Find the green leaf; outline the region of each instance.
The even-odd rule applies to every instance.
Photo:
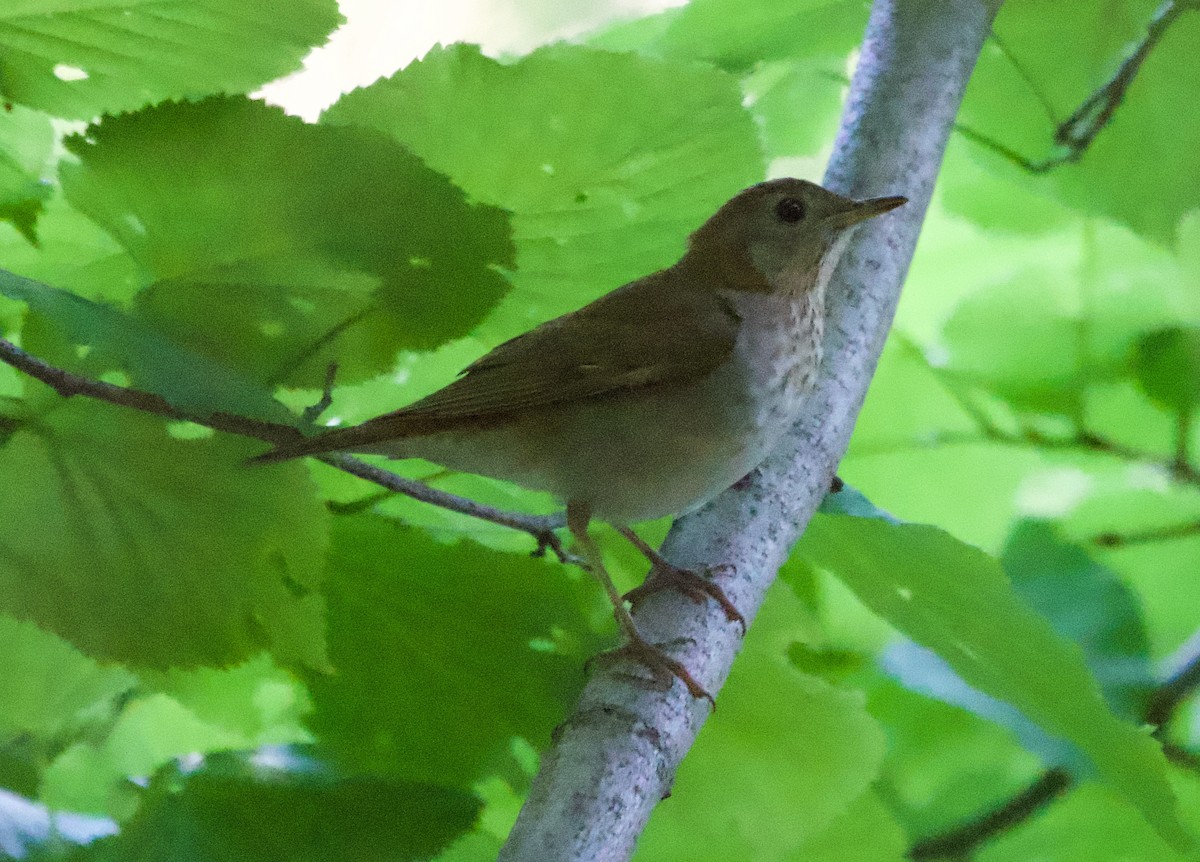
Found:
[[[1069,304],[1068,294],[1058,288],[1057,274],[1028,272],[964,300],[944,327],[944,336],[951,351],[949,365],[957,373],[973,381],[984,383],[991,391],[1025,409],[1077,415],[1081,410],[1083,362],[1080,347],[1081,327]],[[1006,325],[998,328],[995,322],[1003,316]]]
[[[1149,333],[1137,342],[1133,359],[1133,369],[1139,386],[1154,401],[1176,414],[1191,414],[1200,402],[1200,326],[1165,328]]]
[[[262,0],[250,5],[234,0],[163,0],[151,4],[138,0],[7,0],[0,16],[0,95],[6,101],[26,104],[63,118],[89,119],[100,114],[127,111],[149,103],[171,98],[245,92],[298,68],[311,47],[320,43],[341,20],[334,0]]]
[[[99,377],[102,373],[118,369],[127,373],[132,387],[159,394],[179,410],[201,418],[220,412],[290,424],[295,418],[283,405],[272,399],[268,390],[213,360],[180,347],[150,325],[113,308],[65,291],[0,270],[0,294],[25,302],[36,315],[35,322],[26,326],[26,343],[44,336],[43,330],[51,330],[53,342],[64,342],[74,348],[59,355],[39,357],[86,376]]]
[[[1122,793],[1170,844],[1188,849],[1193,841],[1179,821],[1166,775],[1167,764],[1153,738],[1116,718],[1107,706],[1077,647],[1055,634],[1047,622],[1022,602],[993,558],[933,527],[838,515],[817,515],[798,547],[798,553],[844,580],[866,604],[914,640],[936,651],[967,683],[1014,706],[1048,732],[1068,740],[1082,751],[1102,778]]]
[[[851,457],[869,455],[922,444],[930,445],[943,436],[968,436],[979,433],[978,425],[955,399],[921,350],[899,333],[894,333],[885,346],[861,413],[856,423],[850,451]]]
[[[1200,16],[1183,12],[1146,59],[1107,124],[1077,163],[1060,165],[1039,176],[1021,170],[977,143],[970,148],[979,162],[1010,182],[1049,195],[1082,212],[1108,216],[1161,243],[1171,243],[1182,215],[1200,203],[1200,163],[1191,155],[1200,150],[1200,115],[1189,108],[1200,85],[1200,54],[1194,49],[1200,37]],[[1159,4],[1154,0],[1078,0],[1047,16],[1037,4],[1005,3],[993,26],[998,41],[985,49],[976,66],[959,118],[969,128],[1036,162],[1055,154],[1054,128],[1108,80],[1132,43],[1142,38]],[[950,197],[966,197],[972,188],[951,189],[958,183],[970,183],[968,174],[946,173],[944,182]]]
[[[136,793],[128,783],[131,778],[143,779],[174,758],[194,753],[206,753],[238,748],[242,741],[237,733],[203,721],[177,701],[162,693],[131,701],[102,739],[76,742],[61,753],[44,772],[40,797],[50,808],[127,817],[137,803]]]
[[[759,68],[744,80],[749,107],[759,123],[766,153],[771,158],[813,154],[828,144],[835,137],[844,93],[848,85],[844,75],[845,56],[836,56],[783,62]]]
[[[839,54],[845,58],[861,39],[865,28],[868,6],[855,0],[695,0],[681,9],[667,11],[633,27],[628,24],[618,25],[612,34],[599,34],[590,40],[594,45],[611,50],[637,50],[643,53],[681,60],[702,60],[737,73],[747,72],[761,62]]]
[[[308,678],[315,708],[309,724],[320,741],[338,760],[354,770],[465,787],[506,761],[510,739],[519,736],[542,748],[584,682],[583,662],[599,645],[586,622],[593,601],[599,601],[599,591],[586,576],[526,556],[503,554],[467,543],[440,545],[419,531],[401,528],[382,518],[365,515],[337,517],[326,588],[330,658],[337,673]]]
[[[332,859],[352,859],[364,862],[404,862],[428,859],[471,825],[481,806],[472,795],[445,787],[356,776],[342,777],[302,768],[289,771],[229,766],[222,759],[185,778],[181,788],[155,786],[136,818],[124,826],[121,834],[97,846],[99,860],[114,862],[154,862],[165,859],[185,859],[191,862],[315,862]]]
[[[987,230],[991,236],[1010,232],[1027,241],[1038,235],[1068,227],[1080,218],[1080,214],[1054,197],[1048,196],[1022,174],[1018,174],[1009,164],[999,163],[999,157],[983,151],[983,147],[961,129],[950,137],[939,176],[936,198],[947,211]]]
[[[1027,266],[1012,267],[1002,280],[982,284],[962,299],[944,325],[942,336],[949,353],[945,363],[947,371],[984,386],[1022,410],[1077,416],[1082,409],[1087,387],[1127,376],[1129,350],[1143,334],[1185,318],[1200,320],[1197,297],[1179,263],[1168,253],[1117,227],[1097,223],[1086,225],[1076,241],[1070,240],[1066,254],[1061,243],[1054,258],[1029,260]]]
[[[311,707],[303,685],[273,663],[268,655],[262,655],[230,669],[199,668],[189,671],[174,669],[161,674],[143,671],[137,697],[105,725],[97,721],[51,763],[45,774],[40,796],[57,807],[105,812],[124,817],[138,800],[131,797],[128,783],[150,774],[173,759],[226,750],[256,750],[263,746],[307,743],[313,740],[299,719]]]
[[[264,653],[238,666],[223,669],[202,667],[189,670],[173,668],[161,674],[144,671],[141,675],[145,688],[153,687],[177,701],[206,724],[225,729],[240,736],[239,748],[250,749],[262,746],[313,742],[311,737],[302,720],[312,709],[311,700],[305,687],[295,676],[275,663],[269,654]]]
[[[913,839],[936,834],[1001,805],[1024,788],[1044,770],[1039,758],[1020,746],[1009,730],[962,708],[913,691],[885,676],[874,680],[868,691],[868,710],[888,729],[889,749],[882,776],[876,788],[888,801],[890,809]]]
[[[736,191],[763,178],[763,163],[752,118],[743,110],[737,80],[711,68],[563,45],[546,47],[508,66],[487,58],[471,45],[436,49],[390,78],[346,95],[322,117],[322,124],[354,124],[384,130],[467,191],[471,198],[511,210],[518,257],[513,292],[479,332],[489,343],[510,337],[545,319],[573,309],[627,282],[675,262],[685,249],[685,237]]]
[[[36,242],[35,223],[53,189],[42,177],[55,142],[55,134],[49,117],[28,109],[14,107],[9,110],[0,110],[0,220],[10,221],[30,244]]]
[[[315,127],[255,101],[225,97],[197,103],[166,104],[131,115],[106,119],[67,143],[80,162],[62,169],[67,199],[114,235],[149,276],[133,307],[139,316],[182,345],[265,382],[320,387],[330,362],[338,362],[340,382],[354,382],[390,369],[398,349],[431,346],[468,332],[508,289],[499,268],[513,265],[507,217],[495,208],[468,203],[460,190],[386,136],[366,129]]]
[[[588,38],[588,45],[612,51],[635,51],[643,55],[685,62],[701,60],[740,76],[747,107],[757,121],[768,157],[811,154],[832,141],[848,80],[849,55],[862,39],[868,6],[853,0],[695,0],[687,5],[634,21],[618,24]]]
[[[124,303],[137,292],[142,277],[135,262],[110,235],[85,216],[67,204],[60,192],[48,199],[37,223],[38,246],[34,246],[20,233],[0,225],[0,267],[12,273],[55,285],[90,299]]]
[[[1054,529],[1042,521],[1020,521],[1015,527],[1000,558],[1016,592],[1049,621],[1057,633],[1078,644],[1111,710],[1125,720],[1140,724],[1156,682],[1149,657],[1149,646],[1140,608],[1130,590],[1109,570],[1090,559],[1083,550],[1060,539]],[[972,689],[940,658],[907,642],[894,645],[884,656],[885,666],[908,686],[964,708],[1012,729],[1028,748],[1054,764],[1079,767],[1077,753],[1047,735],[1013,707]]]
[[[1023,824],[1021,828],[1002,832],[991,842],[981,847],[975,858],[982,862],[1024,862],[1045,855],[1050,847],[1055,862],[1095,862],[1099,860],[1121,860],[1125,862],[1177,862],[1195,857],[1180,853],[1166,843],[1148,827],[1113,789],[1090,782],[1079,787]]]
[[[268,649],[282,662],[325,668],[323,602],[317,593],[326,532],[326,512],[313,496],[307,469],[298,464],[265,477],[240,465],[254,451],[252,444],[224,437],[178,440],[156,419],[111,406],[62,402],[40,416],[26,416],[0,452],[0,474],[5,477],[5,494],[0,497],[0,609],[19,618],[30,619],[91,655],[149,667],[228,665]]]
[[[838,816],[824,831],[805,843],[792,854],[781,857],[786,862],[903,862],[908,858],[906,837],[890,810],[875,792],[867,791]]]
[[[877,775],[885,751],[882,730],[866,712],[860,693],[841,689],[792,667],[785,654],[790,643],[813,636],[814,623],[801,602],[789,590],[775,590],[769,596],[721,693],[719,710],[709,719],[692,750],[679,768],[669,804],[659,806],[640,840],[636,859],[656,862],[791,858],[788,851],[820,838],[868,787]]]
[[[74,728],[88,710],[107,703],[134,686],[138,680],[130,673],[119,667],[103,667],[55,636],[30,623],[18,621],[6,615],[0,615],[0,654],[6,658],[0,668],[0,740],[27,734],[47,741]]]
[[[1018,594],[1051,623],[1057,633],[1078,644],[1111,709],[1120,717],[1135,723],[1141,720],[1156,682],[1149,656],[1149,644],[1141,607],[1133,593],[1111,570],[1094,560],[1081,548],[1062,539],[1048,522],[1027,520],[1016,523],[1001,556],[1001,563]]]

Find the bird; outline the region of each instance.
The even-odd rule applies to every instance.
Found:
[[[671,587],[698,601],[715,599],[731,622],[745,620],[717,584],[699,573],[673,565],[632,531],[631,523],[694,511],[755,469],[794,423],[813,388],[822,359],[826,289],[854,225],[905,204],[901,195],[855,200],[801,179],[785,178],[760,182],[736,194],[690,235],[685,252],[676,264],[631,282],[501,344],[465,368],[453,382],[408,406],[358,424],[283,443],[251,461],[269,463],[333,452],[385,455],[393,459],[420,458],[451,469],[514,482],[529,489],[547,491],[566,503],[568,527],[588,567],[607,592],[625,642],[610,655],[636,660],[664,687],[679,678],[694,697],[712,699],[685,667],[642,636],[628,608],[652,593]],[[611,523],[649,559],[652,568],[643,586],[622,597],[607,572],[588,526],[593,519]]]

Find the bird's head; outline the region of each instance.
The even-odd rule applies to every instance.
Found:
[[[808,290],[828,280],[849,234],[849,229],[860,222],[889,211],[907,202],[905,197],[882,197],[858,201],[833,193],[816,184],[799,179],[787,178],[764,182],[748,188],[729,200],[690,238],[687,259],[719,272],[730,287],[758,292],[796,292]]]

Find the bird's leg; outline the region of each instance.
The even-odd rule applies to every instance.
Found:
[[[642,585],[626,593],[624,597],[634,608],[650,594],[673,588],[698,603],[710,598],[720,605],[728,621],[739,623],[744,634],[746,630],[745,619],[720,586],[692,570],[677,566],[666,559],[627,526],[619,526],[618,530],[650,561],[652,568]]]
[[[589,569],[604,588],[614,608],[614,616],[627,643],[605,654],[610,659],[626,657],[635,660],[650,670],[658,681],[668,684],[672,676],[683,682],[693,697],[706,699],[713,703],[713,698],[694,678],[683,665],[643,638],[621,596],[605,567],[599,550],[589,533],[590,506],[580,503],[568,503],[567,512],[568,527],[582,551]]]

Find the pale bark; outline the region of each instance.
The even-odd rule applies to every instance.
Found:
[[[719,580],[737,607],[752,621],[778,569],[824,495],[843,454],[885,340],[963,92],[1000,0],[875,0],[825,185],[855,197],[904,194],[910,204],[857,230],[830,287],[825,363],[809,411],[774,456],[750,477],[695,514],[677,521],[664,544],[664,556],[684,566],[734,565],[737,574]],[[670,789],[675,770],[710,712],[706,701],[692,699],[679,683],[665,693],[634,685],[615,672],[596,672],[550,749],[500,859],[504,862],[613,862],[627,860],[654,807]],[[715,695],[726,678],[740,644],[740,632],[712,602],[704,606],[666,592],[647,601],[636,617],[640,630],[655,642],[686,640],[687,645],[671,652]]]

